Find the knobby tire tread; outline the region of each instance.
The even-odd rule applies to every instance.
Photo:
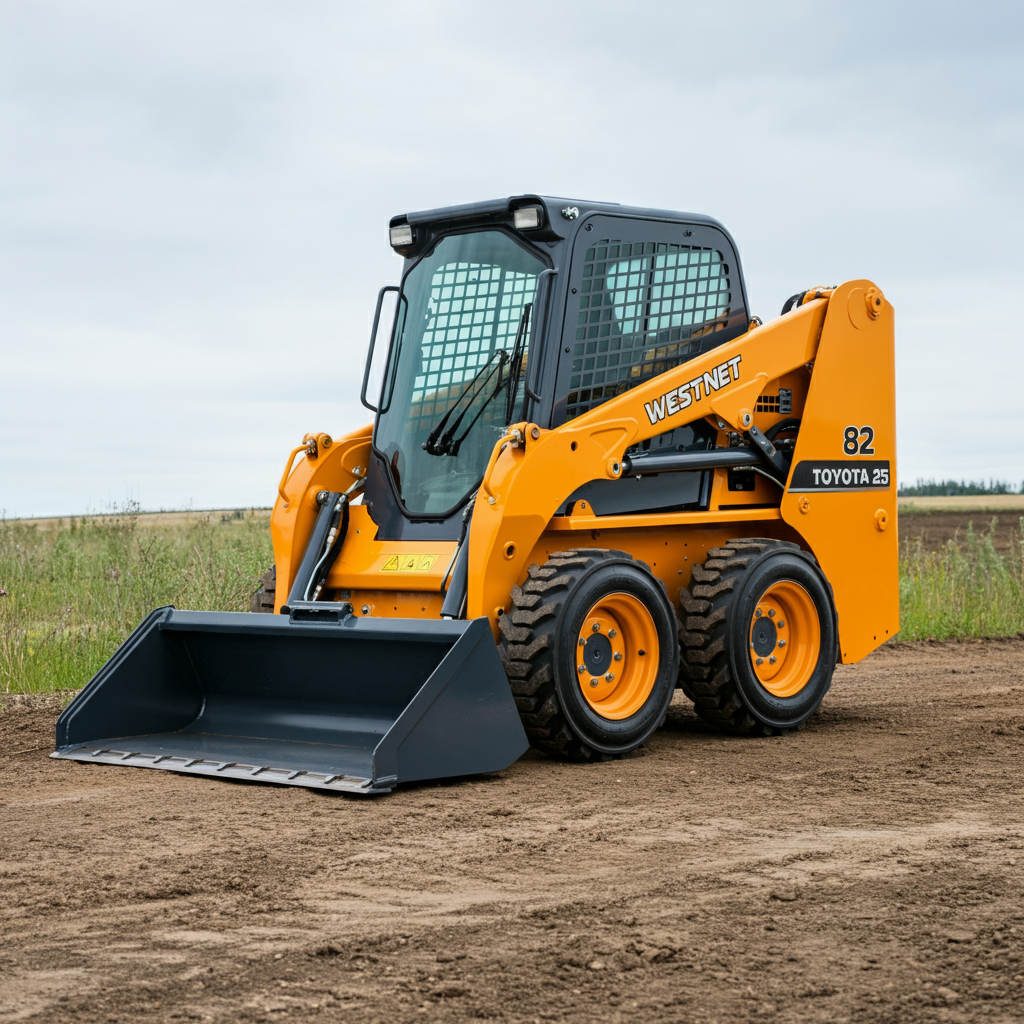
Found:
[[[499,617],[501,636],[499,649],[516,705],[531,745],[551,755],[573,761],[600,761],[612,759],[615,755],[595,751],[572,731],[561,708],[555,685],[554,662],[556,632],[561,611],[576,583],[599,562],[627,560],[650,573],[649,567],[624,551],[580,548],[554,553],[544,565],[534,564],[529,567],[526,582],[512,589],[510,610]],[[652,574],[651,578],[665,591],[664,584]]]
[[[263,575],[261,585],[253,594],[250,599],[250,611],[256,613],[274,613],[276,590],[276,565],[270,567]]]
[[[744,538],[727,541],[723,547],[709,548],[705,562],[693,566],[690,588],[682,588],[680,600],[683,624],[680,634],[682,648],[681,681],[684,692],[693,702],[698,716],[718,731],[734,735],[777,735],[791,730],[765,726],[752,715],[741,697],[735,682],[729,656],[729,635],[733,617],[733,609],[742,579],[751,566],[770,550],[799,551],[799,546],[790,542],[767,538]]]

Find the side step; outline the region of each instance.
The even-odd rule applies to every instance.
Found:
[[[343,606],[320,605],[315,609],[295,608],[290,619],[282,615],[178,611],[168,606],[152,612],[58,719],[55,758],[156,768],[220,778],[247,779],[358,793],[386,793],[400,782],[492,772],[507,767],[529,748],[487,620],[459,621],[356,618]]]

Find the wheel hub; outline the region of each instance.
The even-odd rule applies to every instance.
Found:
[[[757,655],[764,657],[770,656],[777,646],[778,632],[773,620],[762,614],[760,618],[756,619],[752,632],[752,645]]]
[[[658,633],[654,620],[644,603],[632,595],[620,592],[604,596],[590,608],[580,627],[577,642],[575,671],[580,689],[588,705],[600,716],[612,720],[628,718],[642,708],[655,686],[660,664]]]
[[[594,633],[585,640],[583,662],[591,675],[600,676],[611,670],[613,653],[612,643],[604,633]]]
[[[773,696],[782,698],[794,696],[808,684],[816,668],[820,649],[820,621],[811,594],[795,581],[784,580],[770,586],[757,602],[750,624],[749,646],[752,666],[759,683]]]

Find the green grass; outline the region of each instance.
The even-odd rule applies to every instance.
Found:
[[[1024,519],[1019,520],[1020,534],[1013,540],[1009,554],[1001,555],[995,550],[992,539],[995,523],[993,519],[988,532],[979,537],[970,522],[963,541],[957,536],[936,552],[924,551],[919,537],[902,545],[900,564],[900,640],[932,638],[988,637],[1014,635],[1024,630]]]
[[[247,610],[249,598],[273,559],[267,511],[201,514],[141,522],[138,507],[131,504],[113,515],[75,518],[55,524],[0,520],[0,587],[7,593],[0,596],[0,693],[27,693],[78,688],[85,684],[135,627],[154,608],[165,605],[204,610]]]
[[[267,511],[141,519],[137,507],[130,506],[110,516],[72,518],[56,524],[0,520],[0,616],[0,694],[72,690],[83,686],[150,611],[162,605],[205,610],[247,610],[249,598],[273,559]],[[994,549],[991,531],[979,537],[972,528],[937,552],[924,551],[918,539],[902,545],[900,564],[901,640],[1012,635],[1024,630],[1024,518],[1021,537],[1004,557]]]

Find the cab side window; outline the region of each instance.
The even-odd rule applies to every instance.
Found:
[[[567,376],[558,375],[566,388],[565,419],[569,420],[720,343],[707,337],[728,328],[733,301],[727,255],[714,246],[645,241],[631,242],[605,237],[586,249],[582,260],[574,261],[573,275],[578,297],[575,333]],[[721,343],[736,333],[730,330]]]

